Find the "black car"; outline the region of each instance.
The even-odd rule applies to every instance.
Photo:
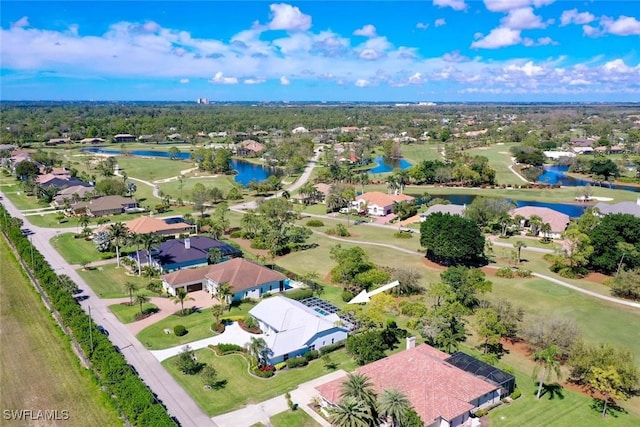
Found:
[[[97,325],[97,329],[106,336],[109,336],[109,332],[101,325]]]

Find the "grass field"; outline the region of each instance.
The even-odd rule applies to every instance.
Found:
[[[142,292],[149,296],[159,296],[155,293],[145,289],[148,284],[148,278],[127,274],[124,267],[117,268],[115,264],[111,264],[87,270],[78,270],[79,274],[100,298],[111,298],[128,297],[128,293],[124,290],[124,282],[134,282]]]
[[[176,160],[171,160],[159,158],[147,159],[148,158],[116,156],[116,158],[122,172],[126,172],[128,176],[148,181],[153,181],[178,176],[182,170],[190,169],[194,167],[194,163],[190,161]]]
[[[295,388],[300,384],[328,373],[324,366],[324,362],[320,359],[312,361],[307,367],[280,371],[274,377],[267,379],[256,378],[248,373],[248,363],[244,356],[235,354],[218,357],[211,349],[202,349],[195,352],[199,361],[209,364],[217,370],[220,380],[227,380],[226,386],[218,390],[203,391],[203,383],[199,376],[190,376],[179,373],[175,365],[175,357],[164,361],[163,365],[196,401],[208,415],[213,416],[237,409],[247,404],[256,403],[285,393]],[[356,367],[350,356],[343,349],[331,353],[331,358],[338,368],[350,371]]]
[[[226,195],[231,188],[237,185],[234,180],[234,177],[230,175],[221,175],[215,178],[211,177],[203,178],[198,178],[191,176],[184,179],[182,191],[180,189],[180,184],[178,180],[159,184],[160,189],[166,194],[170,195],[172,199],[181,198],[186,201],[191,199],[191,193],[195,185],[199,183],[208,188],[217,187]],[[235,200],[231,203],[237,203]]]
[[[101,253],[97,251],[95,244],[91,241],[87,241],[83,238],[74,238],[75,233],[62,233],[52,238],[50,241],[52,245],[61,255],[67,262],[73,265],[81,265],[86,262],[97,261],[101,259]]]
[[[412,144],[402,145],[402,154],[404,158],[413,164],[423,161],[428,160],[443,160],[442,156],[437,152],[438,144],[436,143],[432,143],[426,144],[420,143],[418,144]]]
[[[136,320],[136,316],[140,311],[139,305],[134,303],[134,305],[118,304],[114,304],[109,306],[110,311],[119,319],[122,324],[132,323]],[[153,304],[149,303],[145,303],[142,307],[143,313],[153,310],[157,310],[157,306]]]
[[[512,143],[506,143],[501,145],[496,144],[489,147],[483,147],[470,149],[466,152],[471,155],[478,155],[487,157],[490,165],[496,172],[496,182],[499,184],[515,184],[520,185],[526,183],[507,168],[512,164],[510,148],[520,144]]]
[[[270,418],[273,427],[316,427],[320,425],[304,411],[299,409],[295,411],[286,411],[276,415]]]
[[[62,333],[23,274],[3,239],[0,239],[0,272],[2,270],[0,292],[0,322],[2,329],[0,336],[1,359],[0,378],[0,405],[3,409],[16,410],[23,409],[68,411],[69,420],[59,421],[54,425],[67,426],[116,426],[122,424],[106,395],[102,393],[90,373],[80,366],[78,359],[72,352],[68,339]],[[2,426],[46,425],[41,423],[14,422],[3,420]]]
[[[9,198],[16,207],[21,210],[34,209],[45,208],[50,206],[50,205],[39,200],[34,196],[28,196],[20,186],[16,185],[10,185],[6,186],[2,186],[2,190],[7,198]]]

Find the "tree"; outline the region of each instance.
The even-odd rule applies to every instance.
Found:
[[[465,208],[464,217],[473,221],[479,226],[482,227],[486,226],[497,219],[504,217],[509,217],[509,211],[514,208],[514,204],[505,199],[485,197],[477,197]]]
[[[251,357],[255,360],[257,364],[261,365],[267,363],[267,356],[269,349],[265,340],[262,338],[251,337],[250,342],[246,344],[246,348],[249,355]]]
[[[15,171],[16,176],[20,179],[24,181],[32,180],[34,177],[38,176],[40,172],[38,167],[33,161],[24,160],[17,164]]]
[[[140,311],[140,315],[144,314],[143,313],[143,305],[148,302],[149,302],[149,297],[147,297],[144,293],[138,292],[135,296],[134,302],[138,304],[139,306]]]
[[[618,242],[616,246],[618,250],[622,252],[622,255],[616,271],[616,276],[619,276],[625,257],[625,256],[629,255],[629,257],[634,258],[638,256],[640,252],[636,248],[633,244],[625,242]]]
[[[521,261],[521,249],[527,247],[526,243],[520,240],[517,240],[513,245],[514,247],[517,251],[517,259],[518,265]]]
[[[640,269],[638,268],[632,270],[624,270],[617,274],[611,282],[611,290],[613,295],[624,298],[636,300],[640,300]]]
[[[181,152],[179,148],[175,146],[173,146],[169,148],[168,152],[171,160],[176,160]]]
[[[147,264],[150,268],[152,265],[152,257],[151,252],[160,242],[160,237],[153,233],[148,233],[140,235],[140,241],[146,251],[147,259]]]
[[[578,271],[588,264],[589,258],[595,250],[591,244],[591,240],[587,234],[580,232],[578,228],[574,226],[570,226],[564,233],[563,236],[569,245],[568,254],[569,266],[574,271]]]
[[[362,248],[358,247],[344,248],[339,244],[332,247],[330,251],[330,258],[338,263],[331,271],[331,275],[332,281],[341,283],[345,286],[355,284],[358,275],[374,268],[374,264],[369,261],[368,256]]]
[[[127,189],[125,185],[121,180],[113,178],[108,178],[102,180],[96,184],[95,189],[96,193],[104,196],[113,195],[118,195],[123,196],[127,193]]]
[[[193,375],[197,373],[202,369],[202,365],[197,362],[194,352],[189,345],[185,345],[182,350],[178,355],[176,359],[176,365],[181,373],[189,375]]]
[[[603,406],[602,417],[606,416],[607,403],[611,399],[619,399],[626,400],[628,397],[623,387],[622,381],[615,367],[611,366],[605,368],[595,367],[591,367],[588,382],[590,389],[599,392],[603,397]]]
[[[78,223],[79,227],[85,228],[89,225],[90,221],[90,217],[85,213],[84,213],[78,217]]]
[[[184,308],[184,303],[185,301],[194,300],[192,297],[191,298],[185,288],[179,288],[176,290],[176,294],[172,299],[175,304],[180,304],[181,306],[181,315],[183,316],[185,315]]]
[[[570,318],[557,316],[549,316],[545,317],[539,316],[527,316],[521,328],[520,335],[529,345],[534,350],[538,351],[548,347],[552,344],[556,346],[561,356],[566,357],[572,352],[572,348],[580,337],[580,332],[574,320]]]
[[[340,385],[340,395],[342,399],[348,398],[352,398],[364,403],[368,408],[373,420],[378,420],[376,396],[373,389],[373,384],[369,377],[363,374],[353,373],[349,373],[346,380]]]
[[[408,411],[412,407],[408,397],[402,392],[396,389],[385,389],[378,397],[378,406],[380,413],[391,419],[391,426],[394,427],[402,425],[401,421],[405,419]]]
[[[205,365],[202,369],[200,374],[202,379],[205,386],[211,387],[215,387],[218,383],[218,374],[215,368],[209,365]]]
[[[346,348],[349,353],[353,355],[359,365],[363,365],[384,358],[386,355],[384,351],[386,347],[382,339],[381,331],[374,329],[355,334],[351,334],[347,339]]]
[[[117,265],[120,268],[120,247],[125,244],[129,238],[130,232],[125,224],[121,222],[117,222],[109,226],[108,230],[111,235],[112,241],[116,249]]]
[[[425,221],[421,223],[421,245],[427,249],[427,256],[439,263],[450,264],[467,264],[477,262],[484,257],[485,238],[477,224],[468,219],[455,215],[436,213],[427,217]]]
[[[492,308],[482,308],[477,311],[476,316],[476,330],[479,336],[483,338],[484,342],[484,353],[487,354],[489,349],[489,345],[495,345],[499,343],[501,337],[505,334],[507,330],[504,324],[502,323],[497,311]]]
[[[99,252],[105,252],[109,250],[111,246],[112,241],[112,237],[110,233],[106,231],[99,231],[94,234],[93,238],[93,242]]]
[[[220,322],[220,318],[224,312],[225,308],[222,304],[216,304],[214,306],[213,304],[211,311],[212,311],[212,315],[214,318],[216,327]]]
[[[541,223],[540,230],[543,235],[543,239],[542,237],[543,242],[547,242],[551,241],[549,236],[552,230],[550,223]]]
[[[479,300],[478,295],[491,291],[492,287],[492,282],[486,279],[486,275],[482,270],[473,268],[473,269],[464,266],[448,267],[448,269],[440,274],[442,282],[450,287],[450,296],[451,301],[457,301],[468,310],[472,309],[479,304]]]
[[[554,373],[557,379],[561,379],[561,372],[559,363],[557,359],[560,354],[558,348],[553,344],[544,349],[533,354],[533,359],[537,364],[535,370],[534,368],[533,377],[538,376],[538,381],[539,383],[536,398],[540,399],[544,381],[549,381]]]
[[[217,295],[219,299],[222,304],[227,304],[229,308],[229,312],[231,309],[231,300],[234,294],[229,283],[220,283],[217,288]]]
[[[633,269],[640,266],[640,254],[631,250],[630,246],[621,246],[618,244],[623,242],[634,246],[636,251],[640,252],[640,219],[630,214],[607,214],[601,218],[597,224],[589,231],[584,231],[590,238],[593,251],[589,258],[589,266],[595,270],[607,274],[612,274],[616,271],[624,253],[624,262],[627,269]]]
[[[209,264],[215,264],[221,261],[223,256],[221,249],[218,247],[213,247],[209,249],[208,254],[208,260]]]
[[[128,196],[133,196],[134,194],[137,190],[137,186],[134,182],[130,181],[126,181],[126,191]]]
[[[365,403],[354,398],[345,398],[335,407],[330,409],[329,419],[332,425],[336,427],[368,427],[372,425],[373,419],[368,407]]]
[[[125,292],[128,292],[130,299],[130,305],[134,305],[134,295],[133,295],[138,289],[137,285],[135,283],[128,281],[127,280],[124,284],[124,288]]]
[[[202,183],[196,183],[193,188],[191,194],[191,200],[194,202],[193,209],[201,212],[201,216],[203,216],[206,209],[206,204],[210,199],[210,193],[205,187]]]

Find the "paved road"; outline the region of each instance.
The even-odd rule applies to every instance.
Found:
[[[5,196],[2,202],[12,216],[22,219],[26,228],[30,228],[34,233],[31,237],[32,242],[55,270],[57,274],[65,274],[75,281],[78,285],[89,298],[81,302],[83,309],[90,313],[95,322],[105,327],[109,333],[109,338],[121,351],[129,363],[136,369],[140,376],[166,406],[170,414],[176,417],[183,426],[217,426],[163,367],[160,363],[110,311],[103,302],[77,273],[72,266],[68,264],[50,244],[49,239],[56,235],[59,230],[36,227],[30,224],[28,220]]]

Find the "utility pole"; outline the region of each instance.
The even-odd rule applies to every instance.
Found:
[[[92,326],[91,308],[90,304],[88,307],[89,319],[89,325],[90,341],[91,355],[93,352],[94,347],[93,345]]]

